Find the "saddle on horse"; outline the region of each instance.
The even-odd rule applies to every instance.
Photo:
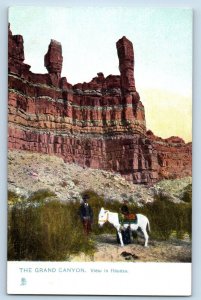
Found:
[[[135,224],[137,223],[137,215],[133,213],[129,213],[131,214],[124,215],[123,223],[126,224],[124,223]]]
[[[122,225],[125,224],[136,224],[137,222],[137,215],[133,213],[128,213],[130,214],[121,214],[119,218],[120,222]]]

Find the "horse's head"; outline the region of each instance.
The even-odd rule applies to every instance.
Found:
[[[103,226],[104,223],[108,221],[108,210],[106,210],[102,207],[99,213],[98,220],[98,222],[99,226]]]

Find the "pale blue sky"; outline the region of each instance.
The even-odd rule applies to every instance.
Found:
[[[159,9],[122,7],[116,8],[78,7],[74,8],[36,7],[19,7],[10,7],[9,18],[13,34],[22,34],[24,38],[25,54],[25,62],[31,65],[32,72],[43,73],[47,72],[44,66],[44,55],[47,51],[50,39],[55,39],[62,43],[63,55],[63,65],[62,76],[66,76],[68,81],[73,84],[80,82],[89,81],[99,72],[103,72],[106,76],[110,74],[119,74],[116,47],[116,41],[124,35],[133,42],[135,55],[135,72],[136,86],[145,107],[156,103],[157,94],[153,95],[153,90],[159,90],[165,93],[164,99],[169,107],[181,106],[181,95],[186,98],[190,118],[192,85],[192,10],[171,8]],[[154,126],[151,122],[153,118],[146,109],[148,127]],[[184,125],[184,120],[180,127],[189,127],[187,140],[191,134],[191,125]],[[172,93],[180,96],[179,100],[172,98]],[[148,97],[150,88],[152,99]],[[166,97],[170,93],[169,99]]]

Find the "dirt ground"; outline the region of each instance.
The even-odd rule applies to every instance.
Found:
[[[123,247],[117,244],[115,236],[110,234],[101,234],[103,235],[93,237],[92,239],[95,240],[96,246],[96,250],[94,254],[90,256],[84,254],[76,255],[71,257],[71,261],[82,261],[87,262],[92,261],[99,262],[97,261],[118,262],[178,262],[191,262],[191,242],[187,236],[184,240],[179,240],[175,238],[171,238],[171,239],[167,241],[163,241],[149,240],[149,247],[145,248],[143,245],[143,239],[139,238],[137,242],[136,239],[132,244],[126,245]]]

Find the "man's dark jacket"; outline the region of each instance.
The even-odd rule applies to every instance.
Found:
[[[93,211],[90,205],[89,206],[89,203],[87,207],[84,203],[82,205],[81,203],[80,210],[80,215],[81,219],[84,219],[84,217],[90,217],[90,220],[93,221]]]

